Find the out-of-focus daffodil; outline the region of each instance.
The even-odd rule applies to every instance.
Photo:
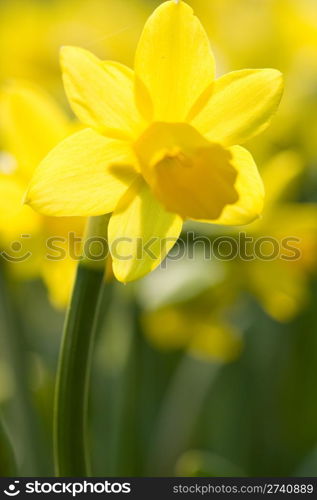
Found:
[[[94,216],[112,212],[108,233],[115,275],[121,281],[125,282],[139,278],[155,268],[173,245],[180,234],[184,218],[203,220],[213,223],[233,225],[249,223],[262,213],[263,197],[263,185],[252,157],[248,151],[238,145],[266,128],[280,101],[282,90],[282,78],[278,71],[270,69],[236,71],[214,80],[214,61],[206,33],[188,5],[183,2],[166,1],[147,20],[137,49],[134,72],[121,64],[110,61],[101,61],[88,51],[73,47],[64,47],[62,51],[62,65],[66,93],[75,113],[88,128],[63,141],[46,157],[35,172],[27,194],[27,202],[41,213],[52,216]],[[151,241],[151,254],[139,255],[140,240],[145,245]]]
[[[48,286],[52,300],[58,306],[64,305],[67,301],[74,275],[76,261],[70,259],[67,251],[65,258],[58,260],[50,260],[44,257],[49,253],[46,244],[48,238],[53,237],[65,238],[60,244],[66,246],[68,234],[71,231],[80,235],[83,227],[83,220],[79,218],[53,218],[40,216],[29,207],[23,204],[23,198],[34,168],[49,149],[76,129],[75,125],[71,123],[51,98],[32,84],[16,82],[9,85],[1,91],[1,103],[0,101],[4,143],[4,149],[0,157],[0,238],[2,247],[8,256],[7,260],[12,263],[11,269],[20,276],[31,277],[41,275]],[[21,252],[21,256],[31,253],[26,259],[18,259]],[[18,254],[19,244],[21,248]]]
[[[133,48],[149,8],[140,2],[132,2],[129,6],[129,16],[126,15],[126,0],[66,0],[54,0],[47,2],[32,0],[26,2],[22,0],[1,1],[0,8],[0,39],[1,61],[0,76],[4,79],[11,78],[32,80],[53,92],[59,92],[60,86],[60,76],[57,53],[62,44],[79,45],[97,52],[101,57],[118,58],[129,64],[132,60]]]
[[[281,69],[285,76],[286,86],[282,104],[277,118],[264,137],[260,141],[254,140],[249,146],[253,153],[266,160],[276,152],[276,143],[281,150],[299,145],[302,152],[308,156],[309,162],[313,158],[316,162],[316,150],[314,146],[317,129],[317,103],[315,90],[317,83],[317,3],[313,0],[288,0],[257,2],[250,0],[242,0],[238,2],[234,0],[207,2],[203,0],[192,0],[192,5],[206,21],[206,25],[211,37],[224,72],[229,68],[251,67],[255,65],[273,65]]]
[[[209,308],[208,315],[199,309],[197,314],[190,303],[185,305],[171,305],[145,314],[143,319],[144,329],[145,333],[153,345],[161,349],[185,349],[192,355],[204,359],[216,362],[229,362],[233,360],[240,354],[242,345],[242,339],[238,332],[231,324],[227,322],[217,313]]]
[[[277,155],[270,160],[263,170],[263,175],[267,196],[267,202],[262,218],[248,227],[247,235],[253,237],[254,241],[264,238],[268,241],[266,249],[265,242],[262,246],[263,258],[259,256],[249,261],[239,260],[233,263],[233,272],[236,284],[251,291],[259,300],[268,314],[280,321],[287,321],[293,318],[307,302],[309,298],[308,288],[309,278],[316,268],[317,236],[317,204],[290,202],[292,192],[298,185],[298,177],[303,171],[304,166],[300,156],[288,150]],[[270,259],[274,249],[267,238],[273,239],[280,248],[279,254]],[[247,251],[252,255],[252,244]],[[283,243],[288,239],[287,245],[283,248]]]

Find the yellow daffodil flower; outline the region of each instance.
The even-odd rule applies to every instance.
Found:
[[[65,238],[59,245],[67,246],[67,240],[70,230],[80,236],[83,228],[83,218],[53,218],[41,216],[23,203],[24,194],[35,167],[44,155],[58,142],[74,131],[76,127],[72,124],[51,98],[34,85],[27,83],[15,82],[2,89],[0,101],[4,150],[0,154],[0,243],[13,272],[21,278],[32,278],[40,275],[47,284],[53,303],[61,307],[67,303],[76,267],[76,260],[70,259],[67,252],[65,258],[58,260],[50,260],[44,257],[49,253],[46,244],[49,237]],[[30,254],[26,259],[22,257]]]
[[[190,7],[183,2],[166,1],[157,8],[146,23],[137,48],[134,71],[116,62],[100,60],[88,51],[74,47],[63,47],[61,57],[65,90],[74,112],[87,128],[63,141],[43,160],[34,174],[27,195],[27,201],[34,209],[48,216],[94,216],[112,212],[108,232],[114,272],[118,280],[125,282],[137,279],[154,269],[164,257],[178,238],[184,219],[204,220],[212,223],[233,225],[247,224],[262,213],[264,192],[262,182],[251,154],[239,145],[266,128],[279,103],[282,92],[282,78],[279,71],[272,69],[248,69],[229,73],[215,81],[215,64],[206,33]],[[142,250],[150,243],[151,253],[140,252],[140,241]]]

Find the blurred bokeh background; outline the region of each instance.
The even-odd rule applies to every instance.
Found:
[[[94,475],[316,476],[317,468],[317,145],[317,2],[313,0],[188,0],[207,30],[216,57],[218,74],[245,68],[275,67],[285,74],[285,96],[269,130],[247,144],[262,172],[268,196],[262,219],[248,226],[229,230],[196,223],[186,223],[182,237],[188,249],[181,259],[171,256],[162,267],[135,284],[110,283],[112,293],[104,296],[93,366],[90,435]],[[42,217],[20,203],[33,168],[52,146],[78,127],[63,94],[58,58],[61,45],[80,45],[104,59],[115,59],[132,66],[135,47],[145,20],[159,0],[0,0],[0,115],[0,246],[0,475],[53,476],[52,423],[55,376],[64,314],[76,265],[71,259],[48,262],[45,258],[45,239],[52,235],[66,235],[70,229],[80,236],[85,221],[76,219],[54,219]],[[264,248],[256,258],[247,259],[241,251],[231,258],[225,244],[213,258],[206,258],[203,244],[227,236],[241,246],[241,233],[252,238],[273,238],[281,244],[284,238],[296,238],[297,259],[286,259],[280,254],[270,258],[272,248]],[[18,466],[14,473],[12,449]],[[32,252],[32,257],[24,261],[25,252]]]

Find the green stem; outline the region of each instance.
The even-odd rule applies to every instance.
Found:
[[[57,380],[54,419],[54,443],[56,470],[56,476],[87,477],[90,473],[90,466],[88,457],[86,428],[90,369],[94,343],[100,292],[103,283],[105,260],[96,261],[85,257],[79,264],[71,301],[66,318],[57,376]],[[85,238],[86,243],[90,238],[105,238],[107,232],[108,216],[89,218]],[[90,246],[90,254],[93,254],[93,242]]]

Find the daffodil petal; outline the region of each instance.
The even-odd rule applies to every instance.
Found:
[[[117,279],[122,282],[132,281],[142,277],[157,267],[178,239],[182,226],[182,219],[176,215],[166,212],[153,195],[145,182],[139,177],[123,196],[111,217],[108,230],[109,245],[113,261],[113,270]]]
[[[277,108],[281,98],[283,89],[283,82],[281,73],[273,69],[262,69],[250,70],[246,69],[229,73],[215,81],[212,91],[201,97],[201,101],[188,117],[188,121],[212,142],[218,142],[227,146],[243,143],[266,128]]]
[[[261,170],[261,173],[266,192],[265,203],[265,212],[269,209],[274,210],[275,205],[280,202],[286,197],[290,198],[290,194],[296,193],[299,186],[298,179],[303,172],[305,167],[304,159],[296,152],[290,150],[286,151],[282,151],[271,158]]]
[[[256,165],[251,154],[244,148],[240,146],[234,146],[228,149],[232,156],[231,162],[238,173],[235,184],[235,188],[239,196],[238,202],[232,204],[226,205],[223,210],[220,217],[214,221],[205,221],[223,225],[243,225],[251,222],[260,216],[263,210],[264,200],[264,186]]]
[[[20,82],[15,82],[8,85],[2,90],[0,103],[1,111],[1,125],[3,136],[4,146],[15,157],[21,171],[27,176],[31,175],[34,169],[43,156],[53,147],[70,133],[70,129],[66,115],[58,108],[53,100],[45,93],[34,85]]]
[[[63,73],[63,79],[66,93],[73,110],[78,117],[86,126],[94,128],[110,137],[121,138],[128,138],[136,134],[139,130],[141,119],[134,102],[134,72],[122,64],[110,61],[101,61],[89,51],[79,48],[66,46],[61,49],[61,62]]]
[[[46,215],[61,216],[84,216],[99,215],[113,211],[120,197],[137,175],[135,168],[136,160],[132,150],[127,142],[114,139],[109,139],[90,129],[86,129],[71,136],[62,142],[47,155],[36,170],[33,177],[26,196],[26,202],[38,211]]]
[[[248,273],[250,289],[257,297],[262,306],[267,313],[278,321],[283,322],[288,322],[298,313],[309,300],[307,276],[296,266],[290,264],[284,265],[278,260],[261,262],[259,259],[251,263],[250,272]]]
[[[183,121],[195,101],[208,85],[214,80],[214,61],[207,35],[199,21],[193,14],[193,9],[183,2],[167,1],[158,7],[147,21],[140,39],[136,54],[135,69],[136,74],[145,85],[151,96],[154,107],[154,120],[175,121]]]

